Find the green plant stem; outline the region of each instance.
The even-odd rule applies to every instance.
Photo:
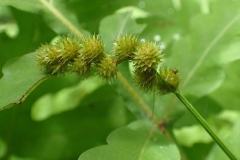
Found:
[[[205,120],[191,104],[180,92],[179,90],[175,91],[174,93],[179,99],[187,108],[191,113],[204,128],[214,140],[222,149],[231,160],[237,160],[236,158],[231,152],[219,138],[215,133],[210,127],[206,121]]]
[[[132,98],[138,103],[140,108],[144,111],[149,118],[153,118],[152,119],[156,124],[158,123],[158,119],[157,118],[152,112],[149,106],[143,101],[141,96],[137,94],[137,93],[127,81],[119,71],[117,74],[118,75],[118,79],[122,84],[125,89],[129,92],[130,95],[131,93]]]

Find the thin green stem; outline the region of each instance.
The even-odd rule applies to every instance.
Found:
[[[231,160],[237,160],[236,158],[231,152],[219,138],[215,133],[210,127],[206,121],[205,120],[191,104],[180,92],[179,90],[175,91],[174,93],[179,99],[187,108],[191,113],[204,128],[214,140],[221,148]]]
[[[152,114],[151,118],[154,122],[153,118],[154,114],[155,100],[155,88],[153,91],[153,99],[152,110]]]
[[[149,106],[145,103],[140,95],[138,95],[138,94],[127,81],[119,71],[117,74],[118,75],[118,79],[129,93],[130,95],[131,93],[132,98],[138,103],[140,108],[144,111],[149,118],[152,117],[153,122],[155,122],[157,124],[159,120],[158,119],[154,114],[152,116],[152,112]]]

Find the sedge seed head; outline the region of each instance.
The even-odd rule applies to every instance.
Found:
[[[64,63],[59,55],[57,48],[53,45],[49,45],[45,44],[46,45],[43,45],[39,48],[36,51],[36,61],[40,68],[48,73],[54,74],[58,73],[62,73],[65,72],[66,64]]]
[[[159,46],[152,42],[147,42],[149,41],[142,43],[137,47],[135,54],[134,52],[133,64],[134,66],[137,70],[141,70],[143,72],[150,69],[156,69],[159,64],[161,61],[161,59],[164,55],[161,54],[162,50],[160,50]]]
[[[69,63],[74,60],[73,59],[79,55],[79,51],[80,47],[79,41],[76,37],[72,36],[65,36],[67,37],[63,37],[54,44],[47,44],[43,45],[39,48],[36,51],[36,61],[37,63],[40,67],[42,69],[53,74],[65,73],[63,72],[67,71],[67,69],[68,63]]]
[[[77,75],[81,76],[83,79],[88,77],[91,71],[91,63],[88,62],[83,59],[81,55],[78,56],[78,57],[74,59],[74,61],[69,67],[71,71],[77,73]]]
[[[63,61],[67,61],[65,62],[72,60],[72,59],[77,57],[80,53],[79,54],[80,47],[80,43],[79,39],[78,39],[74,36],[69,35],[64,37],[63,37],[57,41],[55,45],[54,45],[58,51],[59,53],[59,58],[60,56],[62,60],[63,58]]]
[[[154,88],[156,81],[156,71],[154,69],[144,70],[146,71],[138,70],[138,69],[134,71],[135,74],[134,79],[138,87],[144,90],[142,91],[149,92],[147,91],[152,91]]]
[[[83,59],[87,61],[89,63],[96,61],[100,59],[104,56],[105,52],[104,54],[104,45],[100,37],[100,36],[95,35],[94,34],[92,38],[85,39],[82,44],[81,53],[83,57]]]
[[[157,87],[159,91],[160,94],[165,94],[171,92],[175,92],[178,88],[180,81],[180,75],[177,69],[173,68],[173,69],[165,67],[165,68],[160,69],[158,78]]]
[[[125,34],[126,35],[121,35],[120,37],[115,40],[115,46],[113,50],[118,59],[118,61],[123,61],[121,60],[129,59],[131,60],[133,56],[135,51],[136,51],[136,48],[139,42],[137,37],[135,35]]]
[[[96,74],[102,79],[104,79],[108,81],[109,82],[113,81],[117,76],[117,65],[116,60],[112,58],[109,56],[105,56],[104,58],[99,61],[96,65],[96,69],[97,73]]]

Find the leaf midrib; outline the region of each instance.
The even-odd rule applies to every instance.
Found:
[[[185,88],[188,83],[196,71],[201,65],[205,59],[206,57],[210,52],[210,51],[213,47],[223,36],[240,18],[240,13],[236,15],[232,20],[227,23],[224,27],[209,44],[207,48],[205,49],[201,55],[202,55],[197,62],[192,68],[189,73],[182,85],[181,89]]]
[[[149,134],[146,140],[141,149],[139,156],[137,160],[143,160],[142,157],[143,159],[143,154],[144,154],[148,144],[150,141],[154,131],[155,127],[153,126],[149,132]]]
[[[83,38],[83,34],[67,19],[64,15],[51,4],[45,0],[39,0],[45,7],[48,10],[58,19],[73,33],[79,38],[81,39]]]

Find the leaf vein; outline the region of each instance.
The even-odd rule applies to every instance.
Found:
[[[62,13],[58,11],[55,7],[45,0],[40,0],[41,3],[51,12],[52,12],[53,15],[55,15],[55,17],[59,19],[65,26],[69,28],[70,31],[74,33],[81,39],[83,38],[83,36],[79,30],[65,17],[61,14]]]
[[[198,61],[195,65],[191,70],[185,80],[182,86],[182,88],[184,88],[190,80],[193,75],[200,66],[206,57],[209,53],[212,48],[222,37],[234,23],[236,23],[240,18],[240,13],[237,15],[228,23],[226,25],[212,41],[204,51],[202,55]]]
[[[129,12],[129,13],[124,20],[121,26],[120,27],[118,34],[117,38],[118,37],[123,33],[121,32],[123,32],[126,25],[128,19],[131,14],[131,12]]]
[[[153,134],[155,127],[156,126],[153,126],[150,131],[149,134],[149,135],[146,140],[142,148],[141,149],[138,159],[138,160],[142,160],[143,156],[144,153],[151,138]]]

